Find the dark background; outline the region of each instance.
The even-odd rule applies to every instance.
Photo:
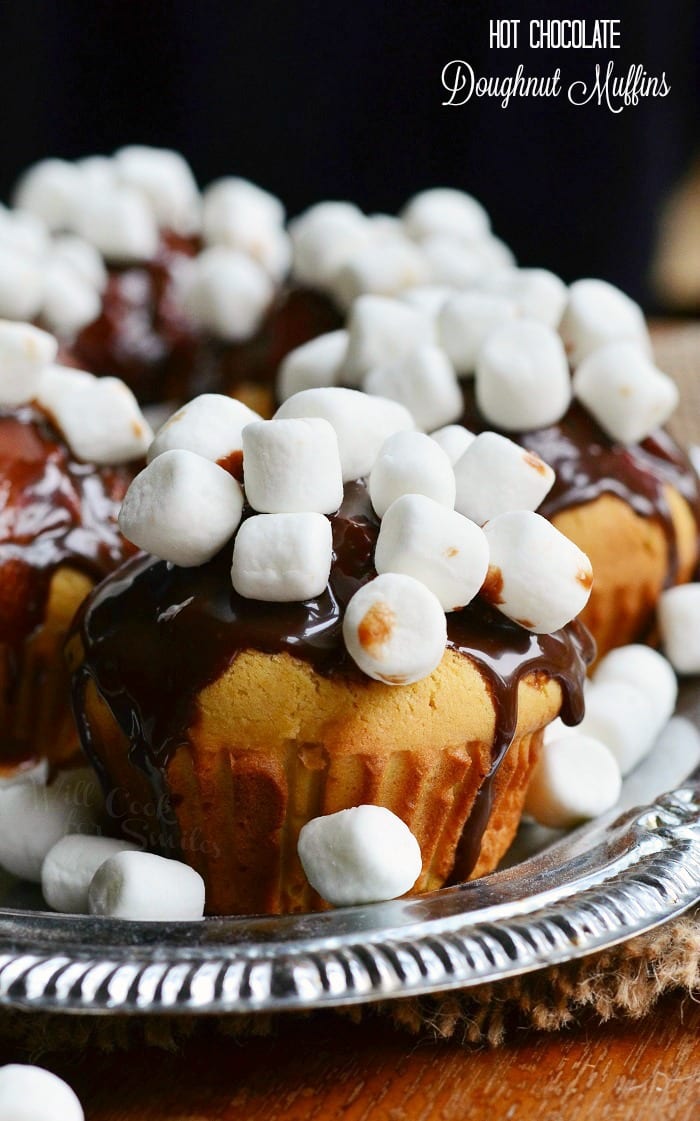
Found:
[[[0,0],[0,197],[7,198],[20,169],[44,155],[75,157],[138,142],[176,147],[185,153],[202,183],[227,172],[248,176],[283,197],[291,213],[321,198],[351,198],[367,210],[394,210],[413,192],[426,186],[455,185],[475,193],[491,212],[496,232],[513,246],[521,263],[547,265],[568,279],[588,274],[605,276],[647,302],[646,275],[660,203],[691,160],[698,144],[700,5],[693,0],[582,2],[481,2],[477,0],[358,0],[354,3],[260,0],[242,3],[174,0],[63,0]],[[561,65],[563,81],[592,77],[595,62],[613,58],[618,74],[638,62],[651,74],[667,73],[671,95],[616,114],[596,104],[574,109],[563,96],[554,101],[517,100],[505,111],[493,100],[475,99],[462,108],[442,106],[441,68],[452,58],[465,58],[479,75],[511,74],[522,61],[528,74],[548,74]],[[488,49],[488,18],[541,17],[622,18],[621,51],[530,51],[523,21],[519,51]]]

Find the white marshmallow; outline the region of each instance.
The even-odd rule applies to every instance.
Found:
[[[237,529],[242,515],[243,497],[241,487],[229,473],[214,463],[190,451],[175,449],[157,456],[131,483],[122,505],[119,517],[120,528],[125,537],[142,549],[162,559],[183,567],[195,567],[206,563],[223,547]]]
[[[58,347],[56,340],[49,334],[28,324],[0,320],[0,404],[14,406],[32,400],[36,395],[44,369],[55,360]]]
[[[228,342],[237,342],[251,337],[258,329],[273,299],[274,289],[271,281],[264,269],[247,255],[239,251],[221,246],[216,246],[205,250],[183,270],[181,299],[186,313],[199,326]]]
[[[372,228],[368,220],[357,207],[349,203],[339,202],[324,202],[310,207],[288,225],[293,247],[293,274],[298,281],[313,287],[326,288],[343,263],[357,250],[370,243],[372,236]]]
[[[637,687],[627,682],[616,680],[614,681],[595,682],[586,690],[584,719],[579,727],[582,734],[598,740],[605,744],[613,754],[623,775],[629,773],[650,750],[659,731],[658,723],[654,715],[654,707],[650,699]]]
[[[39,314],[43,297],[43,276],[40,262],[30,255],[0,243],[0,316],[11,320],[32,320]]]
[[[505,615],[534,633],[550,633],[563,627],[578,615],[588,601],[592,584],[592,571],[589,559],[578,547],[541,516],[533,512],[520,510],[501,514],[484,527],[490,551],[489,573],[484,595]]]
[[[444,235],[429,237],[420,244],[428,263],[432,283],[447,286],[451,289],[462,289],[474,287],[484,278],[486,271],[483,252],[481,250],[482,243],[467,244]]]
[[[101,311],[101,301],[99,293],[73,266],[54,257],[46,266],[44,272],[44,294],[41,314],[43,319],[52,331],[63,337],[73,336],[98,317]]]
[[[8,210],[0,205],[0,244],[35,257],[42,257],[49,251],[49,234],[45,223],[37,216],[27,211],[17,210]]]
[[[136,851],[139,847],[129,842],[101,836],[91,836],[70,834],[63,837],[49,850],[43,862],[41,874],[42,893],[46,902],[55,911],[68,914],[89,914],[88,890],[93,877],[98,868],[110,857],[121,851]]]
[[[14,876],[40,883],[43,862],[48,852],[64,835],[96,832],[96,820],[103,801],[96,775],[88,767],[74,770],[61,772],[49,787],[33,781],[17,783],[0,791],[0,865]]]
[[[618,288],[602,280],[594,279],[583,279],[572,284],[569,289],[568,301],[559,328],[571,362],[575,367],[588,355],[599,348],[613,342],[635,342],[646,355],[652,352],[647,328],[641,308]]]
[[[403,821],[386,808],[373,805],[361,805],[332,814],[314,818],[305,824],[299,833],[298,852],[302,866],[309,882],[322,898],[336,906],[350,905],[392,899],[402,895],[413,886],[421,872],[422,858],[418,841]]]
[[[678,683],[671,664],[657,651],[648,646],[640,644],[630,644],[611,651],[600,661],[595,671],[594,680],[597,685],[606,682],[625,682],[635,686],[646,695],[654,711],[654,722],[657,731],[661,729],[671,717],[675,709],[678,691]]]
[[[241,526],[235,539],[231,575],[233,587],[244,598],[283,603],[308,600],[321,595],[327,587],[332,558],[332,532],[329,520],[320,513],[294,513],[262,514],[248,518]]]
[[[498,433],[484,432],[473,439],[454,467],[457,487],[455,509],[480,525],[501,514],[516,510],[535,510],[550,490],[555,480],[555,472],[536,455]]]
[[[373,244],[360,248],[350,255],[333,275],[329,282],[331,292],[342,308],[349,309],[357,298],[368,293],[390,297],[398,296],[403,290],[428,282],[431,278],[431,270],[423,252],[407,239],[401,242]]]
[[[128,462],[143,457],[154,436],[132,392],[121,380],[113,377],[96,378],[83,372],[57,366],[49,366],[44,371],[38,388],[37,399],[59,427],[76,457],[86,462],[110,465]]]
[[[160,427],[148,450],[147,458],[149,463],[166,451],[176,449],[188,450],[214,462],[219,462],[242,450],[242,431],[246,425],[261,419],[259,415],[243,403],[221,394],[201,394],[179,409]]]
[[[291,351],[284,359],[280,366],[277,381],[277,398],[282,401],[306,389],[332,386],[338,383],[341,368],[346,354],[348,336],[346,330],[337,330],[317,337]]]
[[[78,1097],[67,1083],[53,1073],[37,1066],[21,1064],[9,1064],[0,1067],[0,1121],[84,1121],[84,1113]]]
[[[364,376],[374,368],[401,362],[414,350],[434,342],[434,329],[430,319],[422,312],[399,301],[369,294],[358,299],[353,306],[348,321],[348,348],[342,371],[343,379],[350,385],[360,385]]]
[[[159,243],[159,234],[155,216],[143,196],[131,188],[119,186],[108,190],[88,193],[82,201],[74,224],[75,232],[98,249],[109,262],[124,263],[147,261],[155,257]]]
[[[460,424],[450,424],[430,433],[432,439],[445,451],[453,466],[454,466],[474,440],[476,435]]]
[[[360,669],[371,678],[389,685],[407,685],[429,676],[441,662],[447,641],[446,618],[439,600],[424,584],[407,575],[387,572],[361,587],[349,600],[343,622],[343,636],[347,650]]]
[[[69,265],[80,275],[82,279],[98,292],[104,291],[107,283],[108,275],[102,256],[92,244],[72,234],[63,234],[55,237],[51,247],[52,257]]]
[[[368,372],[363,381],[363,390],[367,393],[399,401],[410,411],[418,427],[427,431],[457,419],[462,413],[464,406],[462,392],[453,368],[444,352],[436,346],[428,345],[411,352],[402,362],[377,367]]]
[[[582,821],[596,817],[612,808],[620,798],[622,778],[616,759],[606,745],[590,736],[574,731],[561,739],[545,741],[530,781],[525,802],[525,811],[530,814],[542,825],[553,828],[568,828]]]
[[[438,339],[460,376],[470,376],[474,371],[479,351],[491,332],[514,318],[516,311],[513,302],[505,298],[478,292],[467,291],[453,294],[445,303],[438,319]]]
[[[488,545],[483,531],[475,524],[456,512],[420,494],[406,494],[394,501],[383,516],[375,550],[375,566],[378,573],[395,572],[410,576],[424,584],[436,595],[444,611],[450,612],[465,606],[477,595],[486,577],[489,561]]]
[[[24,173],[15,190],[14,205],[40,217],[52,231],[71,229],[85,197],[85,184],[79,167],[72,163],[58,159],[46,159],[35,164]]]
[[[419,239],[439,234],[460,238],[468,242],[477,241],[488,235],[490,224],[488,214],[476,199],[464,192],[448,188],[433,188],[421,192],[413,196],[404,207],[400,215],[410,236]]]
[[[402,221],[394,215],[382,213],[377,213],[366,216],[372,241],[376,244],[386,244],[406,241],[406,233]]]
[[[548,270],[538,268],[506,269],[487,278],[486,283],[488,291],[511,299],[515,304],[518,314],[524,317],[536,320],[555,330],[559,325],[568,299],[568,289],[560,278]]]
[[[138,191],[148,202],[160,227],[172,230],[176,233],[185,236],[197,233],[200,223],[200,202],[198,188],[189,165],[179,153],[171,150],[138,145],[121,148],[114,156],[114,168],[121,183]]]
[[[424,495],[450,509],[454,508],[456,487],[453,468],[445,452],[428,436],[422,433],[409,431],[395,433],[387,439],[381,449],[369,476],[369,493],[372,504],[380,519],[396,499],[406,494]]]
[[[322,418],[312,417],[253,422],[242,430],[246,498],[254,510],[265,513],[314,512],[328,514],[338,510],[343,498],[343,482],[338,440],[332,425]]]
[[[510,271],[517,267],[516,258],[509,246],[499,238],[492,236],[479,242],[477,247],[482,266],[483,277],[486,282],[505,271]]]
[[[371,397],[358,391],[339,387],[308,389],[289,398],[277,409],[276,418],[322,417],[331,424],[337,435],[344,482],[352,481],[368,475],[385,440],[395,432],[415,429],[414,421],[407,409],[399,403],[376,397]]]
[[[668,658],[676,671],[681,674],[693,674],[700,673],[700,583],[690,583],[665,590],[660,597],[657,611],[662,643]]]
[[[203,916],[205,897],[205,886],[202,877],[192,868],[181,862],[141,851],[122,851],[106,860],[98,869],[91,882],[88,895],[90,914],[127,920],[168,922],[200,920]]]
[[[678,389],[672,379],[655,368],[635,343],[621,342],[601,347],[583,360],[576,370],[573,379],[574,393],[611,438],[625,444],[635,443],[645,438],[656,428],[665,423],[677,406],[679,399]]]
[[[215,181],[204,192],[203,200],[202,223],[205,240],[211,245],[220,245],[243,252],[258,262],[275,281],[281,280],[289,269],[292,253],[290,240],[283,228],[284,208],[277,198],[252,183],[240,178],[231,177]]]
[[[477,356],[475,389],[477,405],[488,422],[507,431],[526,431],[546,427],[559,421],[567,411],[572,397],[571,380],[565,352],[559,336],[550,328],[536,321],[516,320],[493,329],[485,340]]]
[[[0,790],[6,789],[19,783],[28,782],[34,782],[42,785],[46,785],[48,779],[49,769],[48,760],[42,759],[37,762],[31,763],[19,767],[0,776]]]
[[[85,157],[76,161],[74,166],[78,169],[83,183],[89,191],[98,191],[109,190],[117,186],[117,177],[115,161],[111,156],[94,155]]]
[[[420,285],[402,291],[399,296],[401,301],[423,312],[435,323],[446,301],[452,293],[450,287],[438,285]]]

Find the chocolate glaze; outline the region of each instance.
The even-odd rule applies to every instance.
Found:
[[[75,627],[81,638],[85,658],[74,679],[74,707],[88,755],[99,765],[99,750],[92,745],[81,699],[87,680],[91,678],[129,740],[132,761],[146,772],[162,805],[163,775],[172,752],[186,739],[187,730],[196,717],[197,698],[203,687],[217,679],[242,650],[253,649],[272,654],[286,651],[311,663],[319,673],[364,678],[347,654],[341,635],[344,607],[357,588],[374,577],[373,554],[379,526],[363,482],[347,485],[342,509],[331,518],[335,554],[328,589],[319,598],[296,604],[269,604],[245,599],[235,594],[230,581],[231,545],[204,567],[184,569],[141,555],[97,588],[84,606]],[[467,830],[469,850],[477,854],[488,815],[493,777],[514,735],[517,719],[517,687],[526,674],[559,680],[564,694],[563,719],[573,724],[583,716],[582,688],[586,665],[593,656],[592,642],[585,629],[576,623],[552,635],[534,636],[477,598],[469,607],[448,615],[448,645],[477,664],[495,701],[496,719],[493,766]],[[161,822],[165,832],[174,815]]]

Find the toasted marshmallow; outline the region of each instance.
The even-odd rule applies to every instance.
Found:
[[[596,817],[612,808],[617,802],[621,793],[622,779],[618,763],[609,748],[595,738],[574,731],[562,738],[544,742],[527,791],[525,810],[542,825],[554,828],[568,828],[582,821]]]
[[[85,199],[85,184],[79,167],[72,163],[58,159],[46,159],[35,164],[27,170],[18,183],[14,196],[14,206],[30,212],[43,220],[51,231],[71,229]]]
[[[590,561],[580,549],[540,515],[529,511],[519,510],[498,515],[484,527],[490,551],[489,573],[482,594],[505,615],[534,633],[550,633],[563,627],[578,615],[586,604],[590,595],[593,579]]]
[[[229,343],[250,338],[258,329],[272,301],[275,292],[272,283],[262,266],[240,251],[220,246],[216,246],[205,250],[183,270],[181,297],[185,311],[196,324]]]
[[[400,293],[399,298],[403,302],[427,315],[429,319],[435,323],[446,301],[452,293],[451,288],[443,285],[425,284],[409,288]]]
[[[84,1112],[77,1096],[67,1083],[51,1072],[37,1066],[21,1064],[9,1064],[0,1067],[0,1121],[84,1121]]]
[[[368,676],[387,685],[404,685],[416,682],[430,675],[442,661],[447,635],[445,614],[436,596],[422,583],[407,575],[386,572],[363,586],[349,600],[343,622],[343,636],[347,650],[360,669]]]
[[[49,234],[45,223],[37,216],[27,211],[17,210],[8,210],[0,205],[0,244],[7,247],[34,257],[43,257],[49,250]]]
[[[242,488],[229,473],[214,463],[189,451],[178,449],[164,452],[151,462],[131,483],[120,510],[119,525],[124,536],[142,549],[162,559],[184,567],[194,567],[206,563],[225,545],[239,525],[243,506]]]
[[[98,868],[110,857],[121,851],[136,851],[138,846],[129,842],[105,837],[79,834],[70,834],[61,838],[48,852],[43,862],[41,874],[42,893],[46,902],[54,911],[70,914],[89,914],[88,890],[93,877]]]
[[[404,207],[400,215],[410,236],[419,240],[434,235],[444,235],[469,242],[478,241],[488,235],[490,224],[487,212],[476,199],[462,191],[446,188],[433,188],[421,192],[413,196]]]
[[[344,262],[356,251],[370,244],[372,239],[372,227],[365,215],[354,204],[330,201],[317,204],[309,208],[291,222],[289,228],[293,249],[293,274],[298,281],[309,286],[326,289]]]
[[[678,691],[677,679],[670,662],[657,651],[643,644],[630,644],[611,651],[600,661],[595,671],[594,680],[597,685],[606,682],[624,682],[635,686],[647,696],[653,710],[654,725],[659,732],[674,713]]]
[[[243,252],[259,263],[274,280],[279,281],[285,276],[290,266],[292,253],[290,239],[283,229],[284,208],[277,198],[245,179],[230,177],[214,181],[204,192],[202,220],[204,236],[208,244],[225,246]]]
[[[418,427],[424,430],[429,431],[456,419],[461,415],[464,406],[462,393],[453,368],[445,353],[435,345],[427,345],[414,350],[400,362],[376,367],[368,372],[363,381],[364,392],[398,401],[410,411]]]
[[[476,369],[476,401],[481,412],[491,424],[508,431],[526,431],[549,426],[559,421],[567,411],[572,395],[570,374],[565,352],[559,336],[549,327],[532,320],[515,320],[494,329],[485,340],[477,356]]]
[[[392,899],[404,894],[413,886],[421,872],[422,862],[420,847],[416,838],[401,819],[386,808],[373,805],[361,805],[310,820],[301,829],[298,842],[299,857],[308,881],[321,897],[335,906],[350,905]]]
[[[241,526],[235,540],[231,576],[234,589],[245,598],[282,603],[308,600],[321,595],[327,587],[332,559],[332,532],[329,520],[320,513],[290,513],[262,514],[248,518]]]
[[[276,418],[323,417],[333,426],[337,436],[344,482],[352,481],[368,475],[385,440],[395,432],[415,429],[413,417],[403,405],[387,399],[369,396],[357,391],[339,387],[330,387],[321,389],[308,389],[289,398],[277,409]]]
[[[98,292],[103,292],[107,284],[108,275],[102,256],[92,244],[72,234],[63,234],[55,237],[52,243],[51,250],[52,259],[62,262],[72,267],[77,274],[88,284]]]
[[[389,297],[398,296],[403,290],[426,283],[431,277],[431,271],[424,254],[416,245],[406,239],[385,244],[371,244],[361,247],[351,254],[332,276],[329,284],[331,292],[341,307],[350,309],[354,301],[362,295],[373,294]]]
[[[90,914],[127,920],[168,922],[197,920],[203,917],[205,897],[205,886],[202,877],[192,868],[181,862],[141,851],[122,851],[106,860],[97,870],[90,884],[88,895]]]
[[[360,385],[365,375],[372,369],[401,362],[413,351],[434,342],[434,329],[430,319],[424,313],[401,302],[381,296],[367,295],[358,299],[352,308],[348,322],[348,348],[342,371],[343,379],[350,385]]]
[[[43,276],[40,262],[32,256],[9,246],[0,244],[0,316],[11,320],[32,320],[39,314],[43,298]]]
[[[662,643],[668,658],[676,671],[681,674],[693,674],[700,673],[700,583],[690,583],[665,590],[660,598],[657,610]]]
[[[455,504],[458,511],[480,525],[501,514],[516,510],[536,510],[556,480],[554,471],[536,455],[498,433],[484,432],[474,438],[454,467],[457,487]]]
[[[476,596],[486,578],[489,561],[488,545],[482,529],[458,513],[423,495],[413,493],[403,495],[391,504],[383,516],[375,550],[375,568],[379,574],[394,572],[410,576],[424,584],[435,594],[445,612],[451,612],[465,606]]]
[[[438,340],[452,362],[458,375],[464,377],[469,376],[474,372],[479,351],[491,332],[514,318],[516,311],[514,303],[508,299],[479,292],[468,291],[453,294],[445,303],[438,319]]]
[[[376,513],[381,518],[396,499],[406,494],[424,495],[450,509],[454,507],[456,486],[453,468],[445,452],[427,434],[411,431],[394,433],[383,445],[369,475],[369,495]]]
[[[147,458],[149,463],[166,451],[176,449],[187,450],[228,468],[232,457],[243,450],[242,431],[245,426],[262,418],[244,403],[221,394],[201,394],[179,409],[160,427],[148,450]]]
[[[431,437],[447,454],[453,467],[475,439],[475,434],[460,424],[449,424],[430,433]]]
[[[614,286],[602,280],[594,279],[584,279],[575,282],[570,286],[567,304],[559,328],[571,363],[576,366],[591,353],[601,347],[614,342],[635,342],[647,355],[652,352],[647,328],[641,308],[624,293]]]
[[[552,272],[539,268],[503,269],[486,279],[486,286],[488,291],[512,300],[519,315],[542,323],[555,330],[559,325],[568,300],[568,289],[562,280]]]
[[[625,444],[635,443],[647,437],[653,430],[666,422],[677,406],[679,399],[678,389],[673,381],[654,366],[635,343],[620,342],[601,347],[583,360],[576,370],[573,380],[574,393],[611,438]]]
[[[56,258],[48,262],[44,272],[44,293],[41,316],[51,330],[61,337],[72,337],[99,316],[101,311],[101,299],[98,291],[89,283],[69,264]]]
[[[198,188],[189,165],[179,153],[171,150],[138,145],[121,148],[114,154],[114,164],[116,175],[122,184],[139,192],[148,202],[159,226],[184,236],[197,233],[200,223],[200,204]]]
[[[82,202],[75,221],[75,232],[98,249],[109,262],[120,263],[138,262],[151,260],[157,252],[159,241],[158,226],[154,215],[148,203],[140,193],[128,187],[115,187],[110,190],[88,193]]]
[[[97,778],[90,768],[80,768],[62,772],[49,787],[33,781],[18,783],[0,790],[0,865],[13,875],[34,882],[40,882],[43,862],[50,849],[66,834],[97,832],[97,814],[103,802]]]
[[[615,757],[623,776],[629,773],[650,750],[659,731],[659,725],[654,716],[653,702],[639,688],[625,681],[614,681],[595,682],[586,690],[584,719],[579,727],[582,734],[596,739],[605,744]]]
[[[58,347],[56,340],[49,334],[29,324],[0,320],[0,404],[12,407],[31,400],[36,396],[44,369],[55,360]]]
[[[153,434],[143,415],[131,390],[119,379],[111,377],[97,378],[83,372],[57,366],[48,366],[42,375],[36,398],[59,427],[76,457],[86,462],[109,465],[125,463],[143,457],[153,438]]]
[[[331,424],[323,418],[310,417],[255,422],[245,427],[242,433],[246,497],[252,508],[263,513],[314,512],[328,514],[338,510],[343,498],[342,470],[337,436]]]
[[[317,337],[291,351],[284,359],[280,366],[277,381],[277,394],[279,399],[283,401],[297,393],[307,389],[332,386],[337,384],[346,353],[348,336],[346,330],[337,330]]]

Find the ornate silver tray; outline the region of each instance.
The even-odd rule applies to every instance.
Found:
[[[614,812],[564,837],[532,825],[523,827],[510,858],[511,866],[482,879],[412,899],[301,916],[230,919],[214,918],[195,923],[164,925],[56,915],[42,911],[40,895],[8,882],[0,898],[0,1005],[53,1012],[215,1014],[314,1008],[419,995],[496,980],[585,955],[653,928],[700,901],[700,734],[697,730],[700,688],[685,688],[679,709],[650,756],[626,782],[621,801]]]

